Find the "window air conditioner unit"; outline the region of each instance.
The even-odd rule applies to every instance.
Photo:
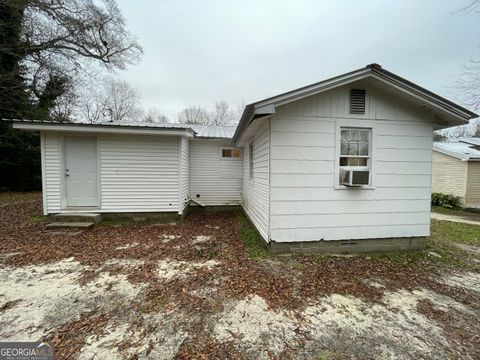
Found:
[[[352,170],[340,169],[340,181],[341,185],[352,187],[360,186],[369,185],[370,172],[367,170]]]

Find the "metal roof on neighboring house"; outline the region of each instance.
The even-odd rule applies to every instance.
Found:
[[[459,141],[462,142],[476,146],[480,146],[480,138],[460,138]]]
[[[444,154],[452,156],[459,159],[463,161],[480,161],[480,150],[471,142],[477,142],[480,146],[480,139],[463,139],[461,141],[449,143],[445,142],[433,142],[433,150]],[[470,143],[465,142],[465,140],[469,140]]]

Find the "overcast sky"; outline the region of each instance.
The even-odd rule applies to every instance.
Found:
[[[137,35],[145,51],[141,63],[117,74],[140,91],[145,107],[155,107],[173,119],[181,109],[190,104],[197,104],[209,107],[217,100],[224,100],[234,106],[242,101],[248,103],[362,67],[373,62],[437,93],[455,100],[454,80],[462,71],[462,66],[471,59],[480,55],[480,14],[457,12],[471,0],[431,0],[361,1],[355,0],[303,1],[299,0],[287,1],[240,0],[236,1],[119,0],[119,4],[127,20],[129,30]]]

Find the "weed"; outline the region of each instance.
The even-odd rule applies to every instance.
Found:
[[[269,250],[265,242],[260,235],[252,225],[243,212],[237,212],[237,218],[239,219],[241,226],[240,232],[240,236],[246,247],[248,254],[251,259],[259,259],[266,258],[274,256]]]

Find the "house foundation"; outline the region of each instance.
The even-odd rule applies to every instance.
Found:
[[[387,251],[408,250],[425,250],[427,237],[406,237],[404,238],[382,238],[370,239],[348,240],[315,241],[301,242],[281,242],[271,241],[268,246],[273,253],[291,253],[310,254],[333,253],[357,253]]]

